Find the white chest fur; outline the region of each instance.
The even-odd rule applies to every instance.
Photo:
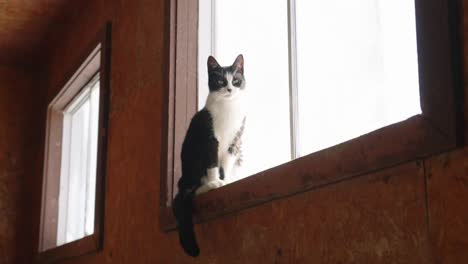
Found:
[[[218,149],[218,158],[220,161],[224,159],[224,156],[228,154],[228,149],[229,147],[242,125],[242,122],[246,114],[245,109],[244,102],[241,97],[231,100],[214,100],[212,101],[208,100],[206,106],[207,110],[209,110],[212,116],[214,133],[217,139],[219,144]]]

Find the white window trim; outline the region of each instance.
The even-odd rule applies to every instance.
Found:
[[[96,75],[99,71],[101,62],[101,44],[98,44],[69,80],[63,87],[48,106],[46,130],[45,147],[41,209],[41,223],[40,227],[39,252],[42,252],[57,247],[57,234],[59,199],[59,190],[55,189],[61,184],[52,184],[52,182],[60,182],[60,178],[62,150],[62,141],[63,127],[64,111],[69,104],[75,97]]]
[[[95,89],[100,88],[95,86],[99,81],[100,76],[97,73],[81,90],[63,110],[63,114],[62,155],[61,175],[66,175],[69,177],[61,177],[60,188],[60,194],[64,194],[59,196],[59,205],[57,239],[57,246],[68,243],[67,230],[69,226],[68,218],[69,208],[69,191],[70,163],[71,139],[72,135],[70,129],[72,122],[72,115],[77,112],[86,101],[90,100]],[[91,174],[89,170],[87,170],[86,177],[85,198],[86,196],[85,207],[86,212],[85,219],[84,236],[90,235],[93,233],[87,232],[87,227],[91,224],[92,228],[94,223],[88,223],[89,219],[88,214],[92,214],[93,218],[94,218],[94,205],[90,205],[88,197],[89,193]],[[86,168],[89,168],[90,164],[90,156],[93,156],[89,150],[92,144],[90,139],[85,149],[88,153],[88,156]],[[92,125],[91,127],[92,118],[89,121],[88,135],[91,135]],[[92,116],[94,112],[92,111],[99,111],[99,109],[90,109],[90,116]],[[93,209],[91,213],[90,207]]]

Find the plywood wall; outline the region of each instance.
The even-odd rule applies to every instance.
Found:
[[[80,55],[78,51],[90,42],[108,19],[113,22],[111,81],[111,94],[105,212],[105,234],[103,251],[62,262],[75,264],[128,263],[325,263],[468,263],[468,211],[465,206],[468,202],[468,148],[410,163],[349,180],[338,184],[269,203],[195,226],[203,254],[195,260],[185,256],[179,247],[176,233],[162,233],[159,228],[159,199],[161,130],[163,126],[161,118],[165,71],[168,66],[165,53],[167,42],[164,38],[166,1],[133,0],[129,1],[95,0],[88,3],[81,11],[70,17],[70,23],[52,35],[48,51],[50,60],[45,66],[48,71],[46,98],[51,101]],[[40,173],[33,175],[31,191],[25,194],[34,210],[29,223],[31,233],[28,251],[37,242],[38,214],[40,191]],[[14,198],[7,206],[15,208]],[[15,192],[15,182],[9,192]],[[468,8],[465,13],[468,19]]]
[[[31,71],[14,67],[0,66],[0,263],[20,263],[25,261],[23,252],[20,248],[29,243],[29,237],[27,232],[24,228],[24,224],[30,224],[29,217],[26,213],[25,209],[31,197],[25,193],[27,183],[25,179],[40,176],[35,173],[41,167],[33,160],[42,154],[38,152],[41,148],[37,145],[42,141],[40,126],[40,114],[42,106],[41,94],[44,89],[41,85],[40,78],[37,74]]]

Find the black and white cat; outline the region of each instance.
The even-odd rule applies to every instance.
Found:
[[[209,94],[204,108],[195,114],[192,119],[183,143],[181,156],[182,166],[182,176],[178,183],[178,192],[173,203],[173,211],[176,218],[179,232],[179,241],[187,254],[194,257],[199,255],[199,248],[197,244],[193,227],[192,212],[193,196],[223,186],[232,173],[236,166],[240,166],[242,159],[241,146],[246,117],[246,99],[243,56],[239,55],[231,66],[221,67],[212,55],[207,60],[208,72]]]

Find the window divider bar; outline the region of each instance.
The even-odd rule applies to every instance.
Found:
[[[60,181],[64,180],[64,198],[61,209],[59,206],[59,215],[62,209],[63,212],[63,223],[61,232],[62,238],[61,244],[66,244],[67,238],[67,234],[69,219],[69,213],[70,191],[70,184],[71,164],[70,166],[72,144],[73,130],[72,123],[73,125],[73,116],[69,113],[67,113],[67,117],[66,124],[67,128],[66,141],[66,149],[63,149],[67,152],[65,159],[62,157],[65,162],[65,168],[64,173],[60,172]],[[60,198],[61,193],[59,193]]]
[[[68,212],[67,207],[69,199],[69,171],[70,166],[69,161],[71,145],[71,118],[70,114],[66,112],[61,113],[62,117],[63,126],[61,149],[60,165],[59,178],[58,204],[57,223],[57,228],[56,245],[61,245],[65,243],[66,239],[66,234],[68,219]],[[66,173],[66,178],[61,176]]]
[[[211,23],[211,42],[210,49],[211,55],[216,57],[216,45],[215,47],[216,39],[216,22],[216,10],[215,8],[216,2],[215,0],[211,0],[210,10],[211,14],[210,25]]]
[[[299,121],[298,102],[297,70],[297,54],[296,31],[296,0],[288,0],[288,52],[289,74],[289,84],[290,106],[290,130],[291,152],[291,159],[299,158],[300,154],[299,141],[300,140],[299,136],[298,119]]]
[[[90,181],[91,174],[90,169],[92,161],[92,144],[93,138],[92,140],[93,130],[93,118],[94,114],[93,114],[96,110],[93,104],[93,90],[95,89],[95,85],[98,79],[99,78],[95,76],[92,83],[90,83],[89,88],[89,99],[88,97],[89,102],[88,123],[88,138],[86,150],[86,155],[85,178],[84,183],[85,181],[84,208],[84,215],[83,236],[87,236],[88,215],[90,210],[88,202],[89,195],[91,190]],[[95,75],[99,76],[98,73]],[[96,172],[93,173],[96,175]]]

